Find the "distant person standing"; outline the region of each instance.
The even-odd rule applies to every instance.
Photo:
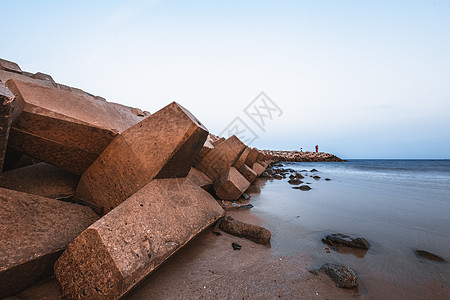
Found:
[[[317,144],[315,147],[316,153],[318,153],[318,150],[319,146]]]
[[[302,148],[300,148],[300,152],[302,152]]]

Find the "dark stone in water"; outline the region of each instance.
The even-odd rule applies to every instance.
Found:
[[[441,257],[432,253],[428,252],[429,251],[419,250],[415,250],[416,255],[417,255],[420,257],[425,258],[429,260],[432,260],[438,262],[442,262],[446,263],[447,261]]]
[[[323,242],[332,246],[341,245],[342,245],[354,248],[358,248],[362,249],[367,250],[370,248],[370,244],[366,239],[358,237],[357,238],[353,238],[347,235],[342,234],[338,233],[339,234],[333,234],[327,235],[325,239],[322,240]]]
[[[301,180],[294,177],[294,178],[291,179],[287,182],[293,185],[298,185],[304,182],[302,181]]]
[[[313,176],[313,178],[316,180],[318,180],[322,177],[315,175],[317,176]]]
[[[295,176],[295,178],[302,179],[305,177],[299,173],[296,173]]]
[[[300,185],[302,186],[294,187],[292,188],[294,189],[298,189],[303,191],[307,191],[312,190],[310,189],[312,188],[307,185]]]
[[[328,178],[325,178],[326,181],[330,181],[332,179]]]
[[[314,169],[310,170],[310,172],[318,172],[318,170],[317,169]]]
[[[232,243],[233,250],[241,250],[242,246],[236,243]]]
[[[274,179],[280,180],[284,178],[284,177],[278,174],[276,174],[272,176]]]
[[[211,232],[217,236],[220,236],[221,234],[222,233],[215,231],[213,231]]]
[[[245,204],[247,205],[242,205],[237,208],[243,210],[245,209],[249,209],[255,207],[251,204]]]
[[[358,286],[358,279],[354,270],[342,265],[332,264],[325,264],[319,269],[325,272],[333,281],[337,287],[346,288],[350,289]]]

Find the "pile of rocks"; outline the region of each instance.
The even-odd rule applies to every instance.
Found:
[[[17,64],[0,59],[0,179],[0,298],[11,295],[54,273],[65,298],[72,298],[119,299],[194,237],[225,215],[218,201],[238,199],[256,178],[261,175],[273,159],[256,148],[249,148],[235,136],[225,139],[209,134],[204,125],[175,101],[153,114],[112,102],[77,89],[56,83],[51,76],[41,73],[32,74],[22,71]],[[261,230],[265,244],[270,236]]]
[[[338,162],[345,161],[336,156],[335,155],[323,152],[314,152],[308,151],[304,152],[296,151],[284,151],[264,150],[260,151],[265,154],[268,158],[279,161],[302,162]]]

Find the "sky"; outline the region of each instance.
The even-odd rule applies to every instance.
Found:
[[[319,150],[332,153],[344,158],[415,158],[450,159],[450,1],[340,1],[336,0],[298,1],[182,1],[162,0],[100,1],[0,1],[3,18],[0,45],[0,58],[17,62],[24,71],[49,73],[56,82],[79,88],[108,100],[154,112],[175,100],[187,108],[213,133],[227,135],[233,127],[251,141],[251,145],[263,149],[312,151],[317,143]]]

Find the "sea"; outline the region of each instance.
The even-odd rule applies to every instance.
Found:
[[[357,159],[346,162],[333,162],[283,163],[282,168],[290,168],[304,175],[303,182],[312,188],[308,192],[295,189],[287,182],[289,178],[281,180],[260,180],[258,192],[251,193],[252,214],[256,215],[272,233],[271,251],[276,255],[295,255],[299,253],[308,253],[314,269],[325,263],[335,263],[345,265],[355,270],[360,280],[359,293],[370,299],[450,299],[450,263],[435,262],[416,255],[415,250],[425,250],[450,261],[450,160],[364,160]],[[363,237],[371,243],[371,248],[367,251],[346,250],[334,251],[322,242],[322,238],[331,233],[341,233],[356,237]],[[315,174],[321,179],[313,179]],[[315,168],[319,172],[310,172]]]

